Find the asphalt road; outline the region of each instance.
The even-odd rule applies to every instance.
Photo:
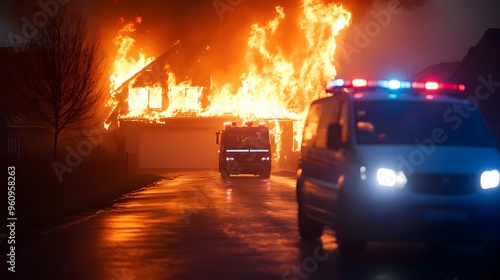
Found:
[[[110,208],[86,216],[76,217],[69,223],[62,224],[42,232],[16,248],[16,273],[8,272],[5,252],[0,258],[5,275],[2,279],[69,279],[124,280],[155,279],[303,279],[369,279],[380,280],[403,279],[437,279],[441,280],[484,279],[500,279],[500,266],[499,261],[487,256],[479,246],[453,246],[438,252],[430,250],[423,244],[395,244],[369,243],[366,254],[358,259],[344,259],[339,257],[332,231],[327,231],[318,243],[305,244],[300,242],[296,222],[295,182],[293,176],[284,174],[273,174],[270,181],[252,177],[234,177],[224,181],[217,172],[194,172],[163,173],[168,178],[153,186],[121,199]]]

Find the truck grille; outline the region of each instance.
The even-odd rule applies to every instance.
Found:
[[[428,194],[449,195],[455,194],[457,195],[474,193],[480,187],[479,185],[480,181],[478,176],[474,175],[441,174],[412,174],[408,180],[408,186],[414,193]]]

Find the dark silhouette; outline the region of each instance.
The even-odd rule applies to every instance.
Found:
[[[100,44],[97,38],[88,36],[86,20],[82,15],[61,7],[57,14],[49,18],[46,24],[42,27],[38,28],[35,36],[27,41],[25,48],[20,54],[20,58],[22,78],[20,84],[16,90],[20,95],[20,106],[27,112],[44,122],[52,128],[53,138],[53,153],[54,161],[57,157],[58,144],[62,132],[68,129],[82,129],[90,125],[102,103],[104,70],[103,63],[104,57],[100,49]]]

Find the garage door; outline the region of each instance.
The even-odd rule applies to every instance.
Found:
[[[212,128],[142,128],[139,132],[139,168],[168,168],[191,169],[216,169],[218,160],[217,146],[215,143],[215,134],[216,129]]]

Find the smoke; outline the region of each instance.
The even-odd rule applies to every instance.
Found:
[[[286,19],[282,24],[278,35],[283,43],[284,51],[293,51],[300,1],[274,0],[132,0],[94,1],[72,0],[74,4],[82,7],[87,17],[91,33],[99,35],[111,65],[116,53],[113,39],[125,22],[135,20],[139,15],[143,19],[134,35],[138,47],[155,56],[159,56],[178,40],[182,43],[182,51],[176,64],[179,79],[208,74],[232,82],[237,81],[245,69],[244,51],[252,24],[264,24],[276,15],[275,6],[279,5],[285,8]],[[324,0],[329,2],[342,4],[353,13],[352,26],[344,32],[337,51],[336,66],[342,76],[366,75],[372,77],[385,77],[390,76],[407,77],[429,64],[444,61],[460,61],[467,52],[468,48],[476,44],[488,27],[500,27],[500,1],[436,0]],[[32,15],[26,11],[39,9],[36,1],[0,1],[0,31],[4,41],[12,25],[19,22],[22,17]],[[372,24],[378,20],[373,16],[394,3],[402,10],[399,14],[391,14],[391,19],[385,24],[379,23],[380,31]],[[356,39],[360,30],[365,33],[365,44],[359,44]],[[370,23],[372,30],[367,32]]]
[[[142,17],[142,23],[136,26],[137,30],[133,35],[138,47],[153,55],[158,56],[168,49],[178,40],[182,43],[181,51],[175,62],[174,72],[180,79],[189,78],[194,79],[198,76],[207,74],[232,80],[237,80],[243,69],[244,53],[251,26],[255,23],[263,24],[276,15],[275,5],[289,6],[285,8],[292,13],[292,8],[297,6],[297,3],[290,3],[284,0],[274,2],[270,1],[228,0],[165,0],[161,1],[151,0],[115,0],[113,4],[107,1],[97,1],[88,4],[87,10],[93,25],[100,29],[99,33],[103,35],[105,47],[112,58],[116,48],[111,41],[123,24],[121,20],[125,22],[134,21],[137,16]]]
[[[488,28],[500,28],[500,2],[484,0],[477,1],[453,0],[426,1],[415,4],[401,0],[400,13],[391,13],[391,18],[386,22],[375,17],[388,10],[388,4],[392,1],[375,1],[369,9],[365,10],[363,16],[357,18],[346,32],[346,36],[342,42],[337,54],[337,64],[340,75],[345,77],[362,76],[377,78],[409,78],[430,64],[453,61],[461,61],[471,47],[476,44]]]
[[[349,10],[353,13],[353,22],[356,23],[361,20],[367,13],[373,9],[373,6],[377,4],[386,5],[391,2],[397,2],[403,9],[408,10],[420,7],[426,5],[434,0],[340,0],[338,1],[334,1],[335,3],[339,3],[345,6]]]

